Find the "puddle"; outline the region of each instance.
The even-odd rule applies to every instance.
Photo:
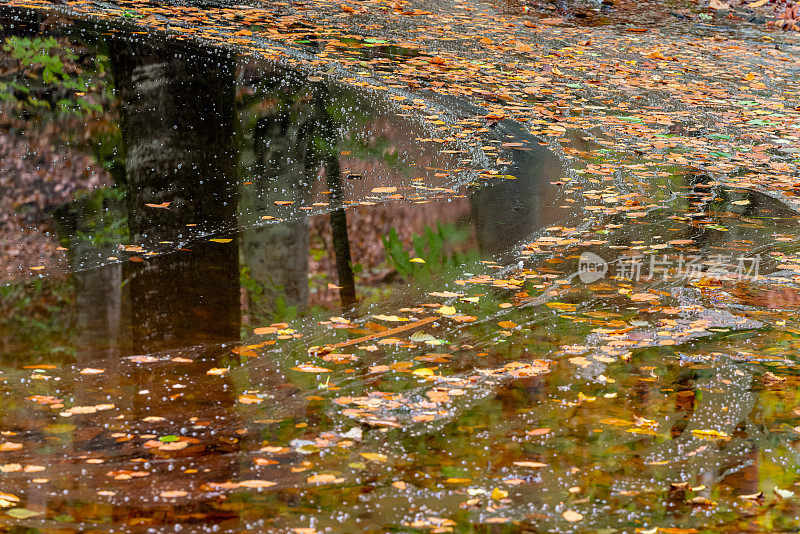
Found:
[[[130,42],[91,33],[69,55],[96,73],[97,98],[103,111],[80,117],[93,126],[76,142],[75,113],[33,115],[19,102],[11,120],[24,144],[38,138],[46,150],[62,150],[57,162],[105,157],[90,167],[89,191],[73,188],[74,201],[19,206],[12,216],[26,235],[39,239],[34,250],[23,250],[32,237],[9,238],[6,245],[17,253],[5,267],[11,281],[5,290],[21,299],[30,291],[48,291],[71,304],[55,322],[67,326],[72,343],[56,348],[73,354],[113,356],[233,340],[259,324],[371,304],[394,295],[413,295],[409,277],[424,278],[432,288],[434,278],[511,251],[523,239],[564,214],[554,205],[561,162],[536,143],[518,143],[507,157],[508,178],[477,177],[468,144],[458,140],[434,142],[412,115],[391,102],[369,99],[343,87],[328,86],[276,66],[161,40]],[[29,171],[16,169],[10,156],[5,160],[11,195],[57,181],[58,167],[41,182],[27,183]],[[20,355],[21,346],[9,341],[9,354]]]
[[[0,141],[0,190],[4,199],[0,301],[0,479],[0,524],[10,531],[354,532],[487,531],[693,532],[797,529],[797,336],[796,214],[787,204],[757,191],[730,187],[682,169],[622,195],[601,163],[568,174],[561,159],[511,121],[496,121],[481,138],[444,134],[431,126],[474,119],[474,108],[428,95],[441,115],[423,123],[412,103],[420,94],[373,94],[357,75],[336,85],[271,63],[166,38],[56,26],[43,34],[5,23],[0,79],[6,84]],[[42,64],[22,57],[30,48],[60,60],[47,84]]]

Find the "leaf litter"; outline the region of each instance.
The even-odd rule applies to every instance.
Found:
[[[207,354],[188,351],[131,357],[115,373],[132,378],[138,369],[164,374],[135,385],[156,404],[136,406],[110,381],[105,367],[39,369],[77,385],[71,394],[44,387],[31,397],[27,382],[49,380],[41,373],[7,376],[5,388],[28,397],[49,426],[71,416],[95,436],[76,436],[80,447],[105,439],[111,460],[133,469],[108,471],[116,481],[136,481],[157,473],[165,488],[174,486],[155,459],[167,459],[186,488],[151,491],[117,485],[104,492],[108,502],[123,503],[123,494],[171,499],[196,498],[224,514],[239,509],[223,495],[239,491],[324,491],[333,484],[345,496],[371,489],[363,509],[390,496],[407,502],[371,523],[446,532],[463,523],[506,523],[544,529],[573,522],[591,530],[615,525],[611,512],[628,504],[645,531],[697,532],[708,523],[700,508],[724,515],[738,498],[753,503],[746,516],[794,528],[786,503],[795,493],[777,486],[796,485],[797,403],[791,385],[797,381],[795,299],[797,276],[796,225],[772,225],[767,207],[777,202],[796,217],[796,159],[786,149],[797,143],[798,110],[786,104],[797,94],[788,75],[798,61],[765,32],[743,37],[702,28],[582,26],[564,18],[540,18],[499,11],[492,4],[457,2],[449,12],[430,12],[409,2],[329,3],[239,8],[164,8],[144,1],[106,5],[67,0],[69,13],[109,19],[129,18],[139,31],[169,31],[182,38],[241,47],[243,51],[386,94],[425,116],[437,136],[418,140],[429,144],[464,136],[479,144],[500,121],[514,121],[562,155],[568,168],[559,202],[580,214],[520,245],[515,258],[444,282],[435,301],[409,305],[437,316],[383,309],[371,318],[401,325],[367,334],[367,319],[334,317],[323,323],[257,327],[257,342],[232,348],[221,366]],[[710,274],[710,264],[678,281],[665,275],[610,276],[594,284],[577,282],[578,259],[586,250],[609,259],[625,256],[650,265],[694,251],[746,251],[764,243],[764,275]],[[436,97],[470,99],[480,110],[449,124],[404,91],[426,88]],[[31,472],[23,454],[48,456],[32,427],[0,445],[11,474]],[[481,146],[492,165],[474,171],[476,180],[505,180],[508,152],[525,148],[525,142]],[[19,507],[22,478],[11,478],[3,499],[8,517],[27,521],[44,513]],[[663,498],[658,507],[686,511],[677,526],[646,510],[655,495]],[[214,453],[253,459],[251,468],[202,464]],[[305,530],[298,512],[279,519],[273,526]],[[177,370],[178,363],[206,366],[200,376]],[[235,393],[202,398],[222,381]],[[310,55],[301,41],[319,39],[322,51]],[[367,36],[356,30],[368,14],[375,19]],[[47,470],[76,461],[77,456],[50,460]],[[724,529],[737,532],[741,518],[726,516]],[[175,393],[176,380],[192,381],[188,394]],[[46,2],[11,2],[19,8],[50,7]],[[384,196],[398,191],[394,185],[371,190]],[[389,46],[414,53],[393,59]],[[774,491],[756,493],[763,476]],[[398,17],[407,22],[403,35],[394,28]],[[460,463],[450,459],[452,447],[463,455]],[[381,61],[393,65],[390,75],[379,68]],[[770,510],[757,504],[774,495]],[[431,340],[443,352],[427,353]],[[751,417],[757,400],[764,413]]]

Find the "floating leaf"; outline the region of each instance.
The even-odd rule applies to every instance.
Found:
[[[708,440],[729,440],[731,436],[724,432],[712,430],[695,429],[691,431],[694,436],[701,439]]]
[[[385,321],[390,322],[404,322],[410,320],[407,318],[401,317],[394,315],[390,316],[381,314],[382,315],[373,315],[372,317],[376,319]]]
[[[531,430],[526,432],[527,435],[536,436],[544,435],[548,434],[551,430],[550,428],[539,428],[537,429]]]
[[[257,335],[275,334],[278,330],[276,327],[262,327],[254,329],[254,334]]]
[[[252,488],[257,489],[271,487],[276,485],[276,483],[271,481],[257,480],[246,480],[238,483],[240,487]]]
[[[495,500],[500,500],[505,498],[508,496],[508,492],[499,488],[494,488],[491,493],[491,498]]]
[[[429,368],[419,368],[412,371],[413,375],[421,377],[425,377],[432,376],[435,374],[433,370]]]
[[[577,305],[573,304],[557,302],[550,302],[545,304],[546,306],[560,311],[574,311],[577,309]]]
[[[188,495],[188,491],[178,490],[174,490],[170,491],[164,491],[159,494],[163,498],[177,498],[184,497]]]
[[[260,404],[264,400],[254,395],[244,394],[238,397],[238,402],[244,404],[250,405],[251,404]]]
[[[567,510],[562,513],[562,517],[569,522],[575,522],[583,520],[583,515],[575,511],[571,510]]]
[[[303,364],[291,368],[292,370],[309,373],[325,373],[332,372],[332,370],[314,365],[310,364]]]
[[[366,459],[371,461],[383,463],[389,459],[386,455],[379,453],[359,453],[362,457]]]
[[[40,512],[33,511],[25,508],[13,508],[6,511],[5,513],[14,518],[19,519],[26,519],[42,515]]]
[[[320,475],[313,475],[308,477],[307,480],[308,483],[316,484],[337,483],[343,482],[344,480],[343,478],[339,478],[333,475],[327,474],[322,474]]]
[[[512,463],[518,466],[536,468],[547,467],[547,464],[541,462],[533,461],[516,461]]]

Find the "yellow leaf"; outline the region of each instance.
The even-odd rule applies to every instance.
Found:
[[[426,263],[425,260],[421,259],[422,258],[414,257],[416,258],[412,258],[408,261],[415,263]]]
[[[442,306],[442,307],[438,309],[438,313],[442,314],[443,315],[453,315],[456,313],[456,309],[454,307],[448,306]]]
[[[652,429],[646,428],[630,428],[625,431],[629,433],[657,436],[658,434],[654,431]]]
[[[724,440],[729,440],[730,436],[724,432],[713,430],[707,430],[703,429],[699,430],[696,429],[691,431],[694,436],[701,439],[708,440],[713,440],[717,439]]]
[[[209,241],[217,243],[228,243],[232,241],[232,239],[217,238],[213,238],[209,240]]]
[[[376,462],[381,462],[381,463],[385,462],[389,459],[386,455],[379,453],[360,453],[360,456],[368,460]]]
[[[380,314],[382,315],[374,315],[373,318],[389,322],[402,322],[409,321],[409,319],[407,318],[396,316],[391,316]]]
[[[494,488],[491,493],[491,495],[492,499],[496,500],[500,500],[505,498],[508,496],[508,492],[499,488]]]

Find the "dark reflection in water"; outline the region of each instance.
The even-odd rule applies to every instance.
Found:
[[[538,144],[512,148],[509,174],[518,179],[508,179],[492,187],[483,188],[470,195],[473,220],[478,242],[482,252],[489,254],[500,254],[510,250],[537,228],[555,222],[560,215],[560,211],[553,203],[555,199],[555,187],[549,182],[558,178],[561,172],[561,162],[550,152],[541,148]],[[502,133],[524,139],[524,130],[515,124],[504,124]]]
[[[110,46],[116,91],[121,103],[121,128],[125,151],[129,233],[133,242],[179,242],[189,225],[212,229],[234,227],[237,212],[236,155],[233,149],[235,112],[234,87],[235,63],[233,58],[222,54],[182,53],[178,50],[145,44],[133,48],[115,39]],[[206,240],[190,243],[185,250],[136,262],[129,275],[133,351],[145,352],[197,343],[231,340],[239,336],[239,255],[236,241],[210,242]],[[152,207],[167,204],[169,209]]]
[[[560,162],[517,127],[503,123],[496,129],[499,140],[524,139],[525,145],[509,152],[508,174],[517,177],[480,184],[464,196],[431,175],[448,174],[465,154],[413,141],[428,134],[383,104],[336,85],[327,86],[282,67],[238,58],[221,49],[207,49],[157,38],[105,37],[90,33],[91,47],[107,51],[113,98],[102,116],[119,130],[114,187],[100,190],[53,211],[61,242],[67,245],[74,288],[75,346],[81,358],[135,354],[239,339],[242,326],[258,326],[332,307],[347,311],[362,302],[368,305],[390,295],[437,289],[446,279],[454,279],[474,261],[503,254],[562,213],[551,205],[557,193],[550,182],[560,175]],[[396,272],[381,240],[397,229],[400,248],[428,258],[420,279],[410,272]],[[403,199],[376,204],[375,188],[403,192]],[[422,239],[440,227],[444,241],[435,245]],[[434,197],[414,195],[434,191]]]
[[[312,198],[319,158],[314,147],[315,136],[319,135],[319,122],[324,109],[308,91],[308,87],[278,76],[265,82],[268,86],[267,94],[275,101],[257,116],[252,136],[253,150],[255,161],[252,186],[246,192],[243,201],[252,203],[256,211],[270,209],[275,202],[290,202],[305,206]],[[308,271],[309,225],[306,217],[298,216],[294,221],[257,226],[244,232],[243,257],[250,275],[260,287],[267,301],[283,300],[285,305],[295,307],[301,312],[308,305]]]

